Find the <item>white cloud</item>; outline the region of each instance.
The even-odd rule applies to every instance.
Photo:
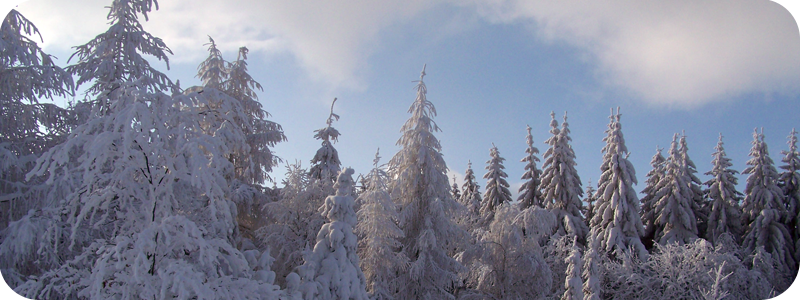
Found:
[[[365,59],[372,51],[372,45],[381,28],[407,19],[433,5],[431,1],[418,0],[364,1],[353,0],[339,1],[309,1],[249,0],[227,1],[197,0],[158,1],[160,10],[151,13],[149,22],[144,23],[145,29],[164,40],[176,55],[173,59],[179,62],[198,62],[208,54],[202,45],[208,41],[207,35],[212,36],[223,51],[233,53],[241,46],[246,46],[253,52],[263,51],[269,53],[288,51],[294,55],[311,77],[333,85],[354,88],[362,87],[362,80],[356,75],[365,65]],[[58,31],[58,35],[47,35],[45,45],[64,49],[84,43],[105,29],[108,0],[73,1],[49,0],[30,0],[19,7],[20,11],[34,21],[45,34]]]
[[[724,100],[728,96],[751,92],[776,93],[796,93],[800,75],[800,38],[796,24],[790,14],[780,6],[770,1],[735,0],[729,1],[637,1],[611,0],[606,1],[584,0],[548,1],[512,0],[476,0],[472,3],[484,17],[495,22],[506,23],[520,22],[529,24],[544,40],[565,42],[586,49],[596,63],[597,76],[606,84],[624,89],[647,102],[671,106],[692,107],[711,102]]]
[[[635,97],[654,104],[690,108],[745,93],[794,94],[800,92],[800,38],[796,24],[789,13],[779,5],[767,0],[693,1],[574,0],[556,1],[526,0],[473,0],[469,2],[449,0],[322,1],[242,0],[233,1],[189,0],[161,0],[159,11],[151,13],[151,22],[145,23],[146,29],[165,40],[175,53],[173,62],[198,62],[207,55],[203,46],[210,34],[225,52],[233,54],[239,46],[246,45],[254,54],[283,52],[292,54],[311,77],[332,87],[363,88],[367,68],[366,59],[374,50],[382,29],[391,25],[409,21],[442,2],[477,11],[480,16],[494,22],[528,24],[543,40],[563,42],[585,50],[595,68],[597,78],[608,86],[630,93]],[[69,47],[85,42],[106,28],[107,0],[62,1],[58,0],[30,0],[20,6],[20,11],[34,21],[43,33],[46,47],[57,47],[69,53]]]

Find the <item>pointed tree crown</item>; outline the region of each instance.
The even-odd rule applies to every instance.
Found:
[[[147,55],[164,61],[169,69],[169,62],[167,54],[173,54],[162,40],[145,31],[139,21],[138,15],[144,16],[148,21],[148,13],[158,8],[157,0],[114,0],[109,8],[107,18],[111,25],[107,31],[97,36],[86,44],[75,47],[76,51],[69,59],[78,58],[77,63],[67,67],[67,71],[78,77],[77,86],[94,80],[93,84],[87,89],[87,95],[96,95],[109,92],[118,88],[121,82],[145,78],[143,84],[149,91],[166,90],[174,85],[166,75],[152,67],[142,55]]]
[[[74,84],[71,76],[61,68],[55,65],[51,55],[45,53],[30,36],[38,35],[42,42],[41,34],[34,24],[17,11],[12,9],[6,16],[0,27],[0,71],[3,75],[0,79],[0,99],[7,101],[38,103],[39,98],[51,98],[55,96],[64,96],[73,94]]]
[[[332,112],[337,98],[334,98],[332,103],[329,117],[326,121],[327,127],[321,129],[315,130],[314,138],[322,141],[322,145],[315,155],[311,162],[312,164],[310,171],[311,177],[315,179],[329,179],[332,181],[339,172],[341,165],[338,154],[338,152],[333,146],[331,141],[336,142],[340,134],[336,129],[332,127],[332,122],[339,119],[339,115]]]
[[[505,159],[500,156],[497,148],[493,142],[493,146],[490,150],[490,160],[488,160],[486,168],[487,172],[483,177],[487,180],[486,192],[483,198],[483,204],[481,210],[482,214],[489,218],[488,221],[491,221],[495,209],[504,203],[512,201],[511,194],[508,189],[509,185],[505,178],[508,176],[503,170],[504,169],[503,162]],[[490,214],[492,215],[491,217],[487,216]]]
[[[535,205],[544,208],[544,203],[542,198],[541,185],[541,177],[542,171],[538,168],[536,163],[541,160],[535,155],[539,153],[539,149],[533,146],[533,138],[531,132],[531,127],[527,125],[527,132],[526,141],[528,146],[525,151],[526,155],[520,161],[526,163],[521,179],[527,180],[519,189],[520,194],[518,198],[521,210]]]

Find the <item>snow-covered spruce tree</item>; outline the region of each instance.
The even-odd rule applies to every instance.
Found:
[[[688,155],[688,146],[685,133],[683,133],[680,138],[678,151],[680,155],[680,162],[682,173],[689,187],[692,209],[696,218],[698,236],[704,236],[707,228],[708,214],[708,206],[703,196],[704,195],[703,190],[700,186],[703,182],[694,174],[698,172],[695,165]]]
[[[565,291],[561,298],[563,300],[584,300],[583,284],[581,276],[581,269],[583,265],[583,262],[581,258],[580,249],[578,245],[577,237],[574,237],[570,254],[565,260],[568,264],[565,283]]]
[[[585,192],[586,196],[583,201],[587,204],[583,207],[582,212],[585,217],[585,222],[587,226],[590,226],[590,222],[594,215],[595,205],[597,198],[595,197],[596,191],[593,186],[591,182],[592,182],[591,177],[587,183],[587,186]]]
[[[38,103],[38,99],[50,99],[54,96],[65,96],[73,93],[73,81],[69,74],[53,62],[51,55],[45,53],[31,37],[38,35],[42,41],[41,34],[34,24],[17,11],[12,9],[5,17],[0,28],[0,71],[3,75],[0,79],[0,99],[5,102],[14,103],[27,102],[31,104]]]
[[[271,150],[276,144],[287,140],[280,124],[267,120],[270,115],[263,107],[259,101],[255,89],[263,90],[260,84],[249,75],[246,61],[249,50],[245,47],[240,47],[236,61],[230,63],[227,80],[222,83],[222,91],[240,102],[244,113],[243,117],[237,119],[239,126],[246,132],[246,142],[249,147],[249,152],[232,154],[229,158],[234,164],[236,176],[249,185],[259,187],[267,181],[272,181],[269,174],[272,170],[281,160]],[[210,58],[215,54],[211,53]]]
[[[152,67],[142,55],[147,55],[163,61],[169,66],[167,53],[173,54],[162,40],[145,31],[139,21],[140,14],[148,21],[148,15],[157,4],[157,0],[113,0],[107,17],[111,25],[107,31],[98,35],[86,44],[75,47],[76,51],[69,59],[76,57],[78,61],[73,65],[68,66],[65,70],[78,77],[77,85],[92,82],[91,86],[86,90],[87,97],[97,97],[88,101],[93,102],[93,109],[102,114],[108,110],[111,102],[108,98],[113,91],[119,89],[123,82],[135,80],[142,77],[149,78],[144,84],[149,92],[168,90],[173,84],[166,75]]]
[[[504,169],[503,162],[505,159],[501,157],[496,146],[494,144],[490,151],[491,158],[487,162],[486,168],[487,172],[483,177],[487,182],[486,190],[480,212],[484,223],[488,225],[494,218],[494,212],[497,207],[504,203],[512,200],[510,191],[508,189],[509,185],[506,180],[507,174],[502,170]]]
[[[456,199],[464,206],[465,206],[468,212],[471,216],[476,217],[480,214],[480,204],[482,201],[482,199],[480,191],[480,187],[475,180],[475,176],[472,167],[471,161],[468,161],[468,167],[465,173],[464,182],[462,186],[462,193],[460,198]]]
[[[263,110],[252,88],[260,88],[260,84],[252,79],[247,72],[246,61],[247,48],[240,48],[239,57],[234,64],[225,62],[213,39],[209,36],[208,50],[210,56],[198,66],[197,77],[203,81],[203,86],[187,88],[187,92],[207,93],[210,101],[202,107],[203,113],[208,115],[223,114],[229,115],[237,126],[246,134],[246,145],[231,153],[226,157],[234,166],[234,181],[231,186],[235,191],[237,206],[239,210],[238,219],[239,229],[242,237],[252,240],[256,229],[264,225],[260,208],[266,200],[266,189],[262,184],[271,180],[268,174],[279,160],[269,149],[279,142],[286,140],[280,125],[264,119],[270,115]],[[209,133],[215,131],[220,124],[208,123],[203,124]],[[239,103],[239,109],[234,110],[231,106],[222,105],[231,99]]]
[[[785,200],[788,215],[786,219],[787,226],[792,235],[796,250],[800,248],[800,219],[800,154],[797,147],[797,132],[793,128],[788,138],[789,151],[784,150],[780,152],[784,156],[781,161],[785,164],[779,167],[785,171],[780,173],[778,180],[778,185],[782,188]],[[800,260],[800,251],[795,256],[796,260]]]
[[[312,180],[324,183],[332,183],[340,170],[341,166],[337,150],[333,147],[332,143],[337,141],[340,134],[336,129],[331,126],[333,121],[339,119],[339,116],[333,112],[333,108],[337,99],[335,98],[332,103],[330,115],[326,121],[327,127],[321,129],[315,130],[314,138],[322,141],[322,146],[317,151],[314,157],[311,161],[310,176]]]
[[[393,200],[399,207],[399,224],[405,235],[401,240],[404,252],[410,260],[409,270],[400,274],[399,279],[403,288],[398,290],[397,299],[442,299],[453,298],[452,289],[458,281],[458,272],[463,268],[452,256],[465,233],[451,221],[450,215],[458,209],[459,204],[450,197],[448,181],[446,174],[447,168],[441,153],[441,145],[433,133],[440,129],[432,119],[436,114],[433,104],[426,99],[427,88],[422,80],[425,74],[424,66],[417,87],[417,96],[409,110],[411,116],[401,128],[402,135],[397,143],[402,149],[389,161],[389,174],[392,179],[391,187]]]
[[[730,169],[732,165],[724,150],[722,139],[722,135],[720,134],[718,143],[712,156],[712,170],[704,174],[712,176],[712,178],[704,184],[709,187],[705,192],[710,207],[709,211],[708,226],[705,237],[711,244],[716,244],[716,239],[722,234],[727,232],[736,238],[742,236],[741,225],[741,209],[739,205],[743,195],[735,189],[738,182],[736,175],[737,171]]]
[[[554,135],[544,142],[550,146],[544,155],[544,168],[541,183],[543,191],[543,197],[547,209],[556,214],[559,224],[558,235],[576,235],[583,242],[589,230],[584,221],[581,213],[582,203],[580,199],[583,195],[580,178],[575,167],[575,154],[571,146],[566,111],[561,129],[558,128],[558,123],[555,119],[555,114],[551,111],[551,133]],[[568,217],[569,222],[562,222],[565,216]]]
[[[783,201],[783,191],[777,186],[778,173],[769,154],[763,133],[753,132],[754,139],[750,154],[751,158],[747,163],[748,167],[741,173],[749,174],[744,192],[745,196],[743,203],[743,223],[747,226],[742,246],[750,251],[754,251],[758,247],[763,247],[785,270],[778,271],[785,272],[796,267],[794,248],[789,230],[783,222],[788,214]]]
[[[587,243],[585,253],[585,258],[583,262],[582,271],[583,286],[582,288],[584,296],[583,300],[600,300],[601,292],[601,282],[602,278],[601,267],[601,257],[599,254],[599,242],[591,232],[587,238]]]
[[[647,179],[645,188],[640,192],[645,195],[640,200],[641,204],[640,213],[644,229],[644,234],[642,238],[642,243],[649,249],[653,248],[656,228],[656,213],[655,209],[657,202],[661,197],[657,194],[659,183],[665,175],[666,158],[662,154],[662,148],[658,147],[656,153],[651,160],[651,169],[646,175]]]
[[[44,52],[31,37],[42,36],[35,25],[16,10],[11,10],[5,17],[0,28],[0,98],[0,162],[0,204],[0,229],[5,228],[8,222],[21,218],[31,209],[41,208],[44,204],[37,200],[44,198],[43,194],[51,192],[38,178],[26,182],[25,175],[33,168],[36,159],[41,153],[62,142],[74,120],[70,112],[51,103],[41,103],[40,99],[50,99],[54,96],[66,96],[73,93],[74,85],[71,77],[66,71],[55,65],[50,55]]]
[[[461,194],[460,189],[457,182],[455,174],[453,176],[453,183],[451,187],[451,192],[453,199],[457,200],[461,198]]]
[[[318,299],[323,300],[342,299],[365,300],[369,299],[366,290],[366,279],[359,266],[359,258],[357,254],[358,240],[352,229],[357,225],[357,217],[353,209],[354,198],[351,194],[354,183],[352,176],[354,172],[352,168],[346,168],[339,173],[334,186],[335,194],[326,198],[324,204],[320,209],[323,216],[329,220],[319,231],[314,249],[304,258],[305,262],[298,270],[302,280],[301,287],[305,299]]]
[[[403,237],[403,232],[397,225],[398,216],[395,205],[392,201],[386,185],[388,176],[378,164],[380,158],[377,152],[374,162],[374,167],[366,177],[368,182],[368,189],[358,197],[362,204],[358,212],[359,221],[356,227],[356,232],[359,237],[359,256],[361,260],[361,266],[367,281],[367,290],[370,294],[370,298],[375,300],[392,299],[398,287],[394,279],[396,273],[405,269],[408,263],[407,257],[401,252],[399,239]]]
[[[597,201],[593,218],[590,225],[594,234],[600,242],[600,249],[619,258],[624,252],[633,251],[633,253],[629,253],[645,261],[648,253],[640,239],[644,232],[639,212],[639,201],[633,186],[637,181],[634,168],[628,159],[629,155],[621,129],[619,107],[617,113],[610,116],[610,122],[606,131],[607,135],[603,140],[607,143],[602,150],[604,154],[601,170],[601,176],[598,182],[598,189],[596,195]]]
[[[223,83],[229,78],[229,65],[231,64],[223,59],[221,51],[217,47],[215,42],[209,35],[209,43],[203,45],[208,45],[209,57],[200,64],[197,69],[198,70],[197,77],[203,82],[203,86],[218,89],[223,89]]]
[[[541,160],[536,156],[539,152],[538,148],[533,146],[533,138],[531,132],[531,127],[527,125],[527,132],[526,141],[528,146],[526,149],[526,156],[521,159],[521,162],[526,163],[521,179],[527,180],[519,189],[520,194],[518,199],[521,210],[523,210],[534,205],[544,208],[544,204],[540,185],[542,180],[540,178],[542,171],[538,169],[536,162]]]
[[[690,189],[690,178],[686,177],[681,164],[682,159],[678,150],[677,132],[673,138],[669,152],[669,157],[665,163],[665,172],[655,189],[656,196],[653,209],[654,213],[654,242],[664,245],[673,242],[681,244],[689,243],[698,237],[697,226],[697,219],[694,214],[693,205],[694,192]]]

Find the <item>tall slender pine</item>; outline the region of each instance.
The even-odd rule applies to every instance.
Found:
[[[797,249],[800,249],[800,222],[800,152],[798,152],[797,143],[798,139],[796,130],[794,128],[788,137],[789,151],[784,150],[780,152],[784,156],[781,161],[786,164],[779,167],[785,171],[780,173],[778,181],[779,186],[782,188],[788,213],[786,220],[787,226],[792,234],[793,241]],[[800,260],[799,252],[795,259]]]
[[[526,149],[526,156],[521,159],[521,162],[526,163],[521,179],[526,180],[520,188],[519,190],[520,194],[518,198],[520,208],[523,210],[535,205],[541,208],[544,208],[541,189],[541,181],[540,177],[542,172],[537,166],[537,162],[541,161],[537,156],[539,149],[533,146],[533,138],[531,132],[531,127],[527,125],[527,132],[526,141],[528,146]]]
[[[600,249],[608,253],[613,253],[618,257],[631,250],[641,259],[646,259],[647,252],[640,239],[644,232],[639,213],[639,201],[633,186],[637,181],[634,168],[628,159],[629,154],[622,134],[620,120],[619,107],[615,115],[612,110],[611,120],[606,131],[607,135],[604,139],[606,146],[601,150],[604,154],[603,163],[600,168],[602,173],[598,183],[598,189],[596,193],[597,201],[593,218],[591,222],[592,234],[596,236],[600,243]]]
[[[409,271],[400,274],[403,288],[399,290],[396,299],[438,299],[453,298],[452,288],[458,281],[458,272],[464,267],[450,256],[463,232],[451,221],[450,216],[459,206],[451,197],[446,173],[447,168],[441,153],[440,141],[432,134],[440,129],[432,119],[436,114],[434,106],[426,97],[427,89],[423,79],[425,72],[424,66],[416,88],[418,95],[408,111],[411,115],[401,129],[402,135],[397,143],[401,148],[389,163],[389,175],[393,180],[391,186],[393,200],[399,207],[399,223],[405,235],[401,240],[404,252],[410,260]]]
[[[465,175],[464,182],[462,186],[462,192],[461,197],[457,199],[460,203],[466,207],[469,213],[475,216],[479,215],[480,211],[480,206],[482,199],[480,192],[480,187],[475,180],[474,171],[473,172],[471,161],[469,161],[467,170],[465,171]]]
[[[694,203],[694,192],[691,188],[691,178],[687,177],[683,167],[681,154],[678,148],[678,134],[676,133],[673,138],[669,152],[669,157],[665,163],[664,177],[662,177],[655,189],[656,198],[654,205],[654,241],[663,245],[673,242],[681,244],[689,243],[698,237],[697,222],[693,209]]]
[[[703,236],[707,228],[708,212],[707,210],[708,206],[704,200],[702,188],[700,186],[702,183],[695,173],[697,173],[696,167],[692,160],[689,158],[688,151],[688,146],[685,133],[681,135],[678,152],[679,151],[681,171],[686,180],[691,197],[692,209],[696,218],[698,236]]]
[[[558,233],[562,235],[570,234],[578,236],[579,240],[584,240],[588,230],[581,213],[582,203],[580,199],[583,195],[580,178],[575,168],[575,154],[570,144],[569,130],[566,113],[560,130],[555,119],[555,114],[551,111],[551,133],[554,135],[544,142],[551,147],[544,153],[544,169],[542,177],[543,197],[546,204],[546,208],[556,214],[559,221]]]
[[[732,165],[723,148],[722,135],[720,134],[718,143],[712,156],[712,170],[705,174],[713,177],[704,184],[709,187],[705,192],[710,207],[709,211],[708,226],[705,236],[705,238],[713,244],[720,235],[724,233],[728,233],[735,237],[741,236],[741,209],[738,203],[741,201],[743,194],[737,191],[735,186],[739,183],[736,175],[737,171],[730,169]]]
[[[752,251],[759,247],[763,247],[768,252],[785,267],[790,269],[795,267],[794,248],[788,228],[783,222],[787,215],[787,210],[783,200],[783,191],[777,186],[778,173],[770,156],[764,139],[764,135],[754,130],[753,135],[754,139],[750,154],[751,158],[747,163],[748,167],[741,173],[749,174],[744,192],[745,196],[743,203],[743,221],[747,227],[742,247]]]
[[[339,116],[333,112],[334,105],[337,99],[335,98],[332,103],[330,114],[326,122],[327,127],[321,129],[315,130],[315,138],[322,141],[322,146],[316,153],[314,157],[311,161],[310,176],[313,180],[322,180],[327,183],[332,183],[339,171],[341,166],[337,150],[333,146],[331,141],[336,142],[340,134],[336,129],[331,126],[333,121],[339,119]]]
[[[359,236],[359,256],[361,260],[361,266],[367,281],[367,290],[370,294],[372,299],[380,300],[387,299],[393,299],[394,290],[397,288],[394,273],[404,269],[407,264],[408,260],[400,249],[401,243],[397,240],[403,237],[403,232],[397,225],[398,216],[395,205],[392,201],[386,185],[388,176],[378,163],[380,158],[376,152],[373,168],[366,177],[368,183],[366,191],[358,196],[362,204],[358,212],[359,222],[356,227],[356,232]]]
[[[494,211],[501,205],[512,200],[508,182],[506,180],[507,174],[502,170],[504,169],[503,162],[505,159],[501,157],[496,146],[494,144],[490,151],[491,158],[487,162],[486,168],[487,172],[483,177],[487,180],[486,190],[481,208],[481,214],[486,225],[494,219]]]
[[[640,199],[641,203],[640,214],[644,228],[644,235],[642,239],[643,244],[648,248],[652,247],[654,243],[654,239],[656,228],[656,214],[655,209],[657,201],[662,197],[657,194],[659,183],[665,175],[665,169],[666,159],[662,154],[662,148],[657,147],[657,151],[651,160],[651,170],[646,174],[647,178],[645,188],[641,191],[645,195]]]

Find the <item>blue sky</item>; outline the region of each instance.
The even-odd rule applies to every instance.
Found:
[[[623,131],[642,190],[657,145],[668,150],[673,134],[686,130],[690,153],[704,182],[718,134],[723,133],[727,153],[738,171],[744,170],[754,127],[763,127],[773,160],[779,163],[789,131],[800,126],[800,37],[796,23],[785,9],[770,1],[563,1],[559,2],[512,0],[430,1],[330,1],[313,5],[303,1],[214,1],[162,0],[144,28],[162,39],[174,51],[167,74],[184,87],[200,84],[194,76],[197,64],[206,57],[206,35],[211,35],[222,48],[225,59],[234,60],[238,46],[250,47],[249,68],[252,76],[265,87],[258,97],[274,120],[283,126],[289,141],[279,144],[273,151],[287,162],[298,160],[306,167],[321,143],[313,138],[313,131],[324,126],[332,98],[339,97],[335,110],[342,118],[333,124],[342,134],[336,146],[344,166],[351,166],[359,173],[367,173],[378,146],[385,163],[399,149],[395,145],[415,94],[413,88],[423,64],[427,64],[428,99],[436,106],[444,157],[450,170],[459,177],[471,159],[475,172],[482,177],[492,142],[500,149],[514,194],[522,175],[526,123],[532,127],[535,144],[543,155],[552,110],[560,124],[563,113],[567,111],[580,175],[585,187],[589,178],[595,184],[600,172],[602,142],[610,108],[621,106]],[[106,30],[107,0],[78,1],[29,0],[17,8],[41,29],[45,48],[64,67],[73,47]],[[279,180],[284,177],[283,163],[271,175]]]

